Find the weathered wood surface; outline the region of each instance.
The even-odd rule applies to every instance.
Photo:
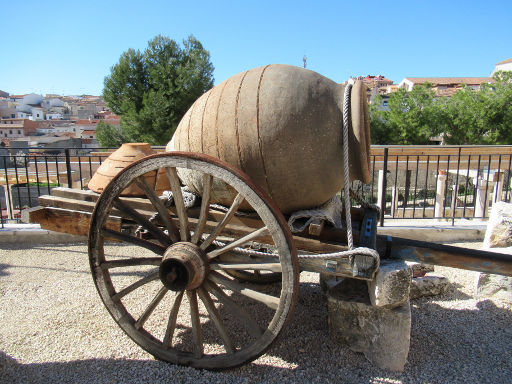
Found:
[[[88,236],[90,220],[92,214],[89,212],[76,211],[67,209],[47,207],[37,207],[37,208],[30,210],[28,220],[33,223],[39,223],[43,229],[75,235],[84,236]],[[121,230],[121,217],[110,216],[106,227],[111,230],[117,231]]]
[[[52,191],[55,196],[41,196],[38,201],[43,207],[35,214],[30,217],[30,222],[40,222],[43,228],[61,232],[77,234],[87,236],[91,215],[99,195],[93,192],[64,188],[56,188]],[[309,233],[307,228],[302,236],[294,236],[294,242],[298,249],[312,254],[345,251],[348,247],[340,241],[340,237],[347,236],[345,231],[332,232],[319,230],[318,234]],[[261,243],[273,244],[272,235],[261,228],[261,222],[253,217],[233,216],[229,224],[223,226],[222,235],[228,240],[253,237],[256,229],[258,233],[257,241]],[[353,277],[353,266],[349,257],[328,263],[322,259],[301,259],[300,264],[301,270],[330,274],[338,276],[348,276]],[[136,207],[137,217],[141,216],[147,220],[153,215],[155,209],[149,200],[138,198],[121,198],[120,201],[132,208]],[[227,213],[210,209],[207,220],[203,224],[205,232],[210,233],[216,230]],[[122,223],[134,222],[133,215],[123,211],[114,209],[113,213],[117,215],[108,229],[120,231]],[[199,220],[200,208],[193,208],[188,210],[188,228],[193,232],[196,228]],[[173,224],[180,226],[179,219],[173,210],[170,210]],[[363,273],[357,278],[371,278],[374,271],[369,267],[367,273]],[[69,225],[65,224],[72,220],[78,222],[79,226],[73,224]],[[163,221],[159,224],[165,225]],[[65,220],[61,216],[66,216]],[[354,213],[358,216],[359,212]]]
[[[52,192],[53,196],[46,195],[39,197],[39,202],[42,207],[52,207],[92,213],[99,194],[74,189],[64,188],[55,188]],[[340,240],[340,236],[344,235],[346,240],[345,231],[337,232],[326,232],[327,238],[321,234],[315,237],[306,233],[294,237],[294,241],[298,249],[303,249],[310,252],[320,253],[331,252],[337,252],[348,249]],[[223,236],[241,237],[247,235],[255,229],[261,228],[261,222],[255,218],[242,216],[233,216],[229,224],[223,229]],[[143,216],[147,218],[151,217],[156,210],[148,199],[136,198],[120,198],[119,200],[127,204]],[[218,224],[225,216],[225,212],[210,209],[208,219],[205,224],[205,231],[210,232],[214,230]],[[199,213],[199,208],[193,208],[188,210],[189,221],[188,225],[190,230],[194,230],[197,224]],[[133,219],[130,215],[115,210],[112,212],[126,220]],[[266,243],[271,242],[271,233],[257,239],[261,242]],[[174,210],[170,209],[174,222],[179,225]]]
[[[512,275],[512,257],[494,253],[455,247],[440,246],[436,244],[392,237],[377,235],[376,248],[382,258],[390,257],[408,260],[418,260],[426,263],[506,275]],[[98,195],[89,192],[64,188],[57,188],[52,191],[57,196],[41,196],[40,204],[49,208],[42,211],[34,211],[30,215],[30,222],[40,222],[43,228],[72,234],[87,235],[88,221]],[[340,252],[347,249],[346,242],[346,231],[342,229],[335,229],[329,226],[325,226],[319,234],[312,234],[307,228],[303,233],[293,236],[298,250],[314,253]],[[234,216],[231,222],[223,229],[223,235],[234,239],[246,236],[262,225],[256,218]],[[300,265],[302,270],[347,276],[350,269],[348,261],[341,260],[334,264],[327,265],[325,260],[310,260],[300,259]],[[150,200],[138,198],[123,198],[130,206],[138,208],[138,212],[148,218],[155,212]],[[210,210],[208,219],[204,224],[204,230],[211,233],[217,226],[219,221],[225,216],[225,212]],[[188,209],[189,228],[192,232],[196,228],[199,214],[199,208]],[[267,234],[258,238],[258,242],[267,243],[272,242],[271,235]],[[359,244],[359,229],[354,228],[354,243]],[[112,224],[120,228],[121,221],[118,217]],[[179,225],[179,220],[172,211],[174,224]],[[131,218],[126,215],[125,220]],[[73,225],[73,221],[80,223]]]

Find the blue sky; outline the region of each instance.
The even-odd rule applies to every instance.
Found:
[[[253,1],[150,1],[105,1],[30,1],[2,3],[1,11],[0,89],[11,93],[101,94],[105,77],[124,51],[130,48],[143,50],[152,37],[161,34],[180,41],[192,33],[210,51],[216,84],[241,71],[271,63],[281,63],[301,66],[303,55],[307,56],[308,67],[340,83],[350,76],[383,74],[397,83],[405,77],[488,76],[497,62],[512,57],[512,0],[476,0],[340,1],[269,1],[265,0]]]

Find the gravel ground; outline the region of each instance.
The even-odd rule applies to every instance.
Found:
[[[195,383],[250,383],[257,382],[280,383],[478,383],[512,383],[512,308],[507,303],[496,300],[475,301],[472,297],[475,273],[448,268],[435,268],[450,279],[452,286],[446,294],[433,298],[423,298],[412,302],[412,328],[409,358],[404,373],[389,372],[372,366],[363,356],[331,341],[328,334],[326,300],[319,287],[317,274],[302,272],[299,301],[292,322],[271,350],[252,363],[229,371],[211,372],[176,366],[155,360],[130,340],[112,320],[97,295],[89,271],[87,252],[85,244],[67,245],[37,245],[23,246],[2,244],[0,251],[0,348],[0,383],[127,383],[150,382]],[[480,244],[465,244],[476,248]]]

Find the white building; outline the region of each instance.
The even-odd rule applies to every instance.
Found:
[[[32,107],[31,111],[32,113],[32,118],[30,119],[38,121],[40,120],[44,120],[45,117],[45,113],[43,108],[41,107]]]
[[[495,67],[495,68],[491,74],[491,77],[494,76],[495,72],[500,71],[512,71],[512,58],[510,58],[496,64]]]
[[[32,119],[32,114],[30,112],[18,111],[16,113],[16,118],[21,119]]]
[[[61,113],[49,112],[47,113],[46,114],[46,120],[59,120],[63,118],[63,115]]]

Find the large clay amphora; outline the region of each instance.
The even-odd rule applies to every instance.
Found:
[[[343,183],[343,104],[345,85],[337,83],[315,72],[301,68],[287,65],[267,65],[238,74],[218,85],[200,97],[185,114],[166,150],[198,152],[211,155],[227,162],[245,172],[272,197],[283,213],[319,206],[341,190]],[[369,148],[370,144],[369,121],[365,87],[361,81],[356,81],[351,90],[350,114],[352,127],[349,133],[350,162],[350,178],[370,182]],[[233,197],[230,190],[217,185],[212,194],[212,200],[228,206]],[[180,176],[185,184],[200,193],[202,181],[192,172],[185,174],[181,171]]]

